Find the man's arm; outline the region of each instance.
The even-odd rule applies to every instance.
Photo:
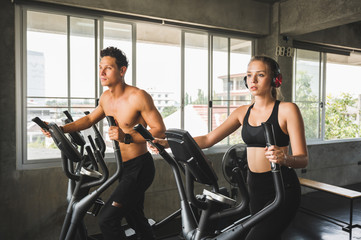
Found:
[[[149,130],[152,135],[157,138],[164,138],[165,136],[165,132],[166,128],[164,124],[163,120],[159,112],[155,106],[153,100],[149,94],[145,91],[144,90],[140,90],[137,94],[138,95],[137,100],[138,106],[140,106],[140,113],[145,122],[149,127],[150,128]],[[137,134],[133,136],[133,142],[144,141],[143,137],[138,134]]]
[[[105,114],[100,104],[96,109],[89,114],[75,121],[62,126],[62,130],[66,133],[72,132],[79,131],[89,128],[96,123],[105,117]]]

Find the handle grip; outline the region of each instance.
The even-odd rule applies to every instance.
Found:
[[[140,135],[142,135],[145,140],[150,143],[153,147],[157,148],[159,152],[161,152],[165,149],[164,148],[162,145],[155,143],[151,142],[155,139],[154,138],[150,132],[142,125],[141,124],[138,124],[132,128],[137,131]]]
[[[62,112],[66,115],[66,116],[71,122],[75,122],[74,121],[70,113],[66,110]]]
[[[274,145],[276,145],[275,137],[274,134],[273,125],[269,123],[265,122],[262,122],[261,124],[264,130],[265,140],[266,138],[266,143],[267,147]],[[279,164],[274,164],[276,163],[271,162],[271,165],[272,171],[276,171],[280,169],[280,168]]]
[[[116,123],[114,117],[110,116],[106,116],[106,118],[108,122],[109,126],[116,126]]]
[[[106,118],[108,122],[109,126],[116,126],[116,123],[114,117],[110,116],[106,116]],[[120,151],[120,149],[118,141],[113,140],[113,147],[114,151]]]
[[[39,125],[41,128],[47,131],[49,131],[49,126],[42,121],[39,117],[36,117],[32,119],[32,121]]]

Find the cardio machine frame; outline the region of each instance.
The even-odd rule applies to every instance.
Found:
[[[118,142],[113,141],[113,147],[117,166],[116,170],[110,178],[108,169],[104,161],[105,144],[97,128],[93,126],[96,138],[95,139],[96,145],[90,135],[88,138],[92,148],[89,146],[84,147],[85,143],[83,136],[78,131],[70,134],[70,141],[65,135],[61,129],[54,123],[45,124],[39,117],[33,119],[39,126],[50,133],[54,142],[61,151],[62,164],[65,174],[69,179],[67,197],[68,203],[67,212],[62,227],[59,240],[85,240],[89,239],[83,220],[84,216],[88,212],[92,205],[98,201],[100,195],[122,175],[122,160]],[[108,123],[114,126],[116,121],[111,117],[107,116]],[[98,164],[102,170],[100,174],[98,171]],[[68,114],[64,112],[68,117],[68,121],[72,121]],[[98,187],[90,193],[90,188]],[[96,215],[100,207],[94,210]],[[86,154],[83,153],[85,147]]]
[[[170,129],[166,131],[166,136],[173,155],[172,157],[160,144],[154,144],[152,135],[142,125],[138,125],[133,128],[140,133],[148,142],[158,149],[159,153],[168,163],[171,167],[174,175],[181,202],[182,230],[183,237],[187,240],[232,240],[240,239],[254,226],[279,208],[284,200],[284,188],[280,168],[278,164],[271,165],[274,184],[276,193],[274,201],[255,214],[246,218],[239,219],[222,229],[215,229],[214,222],[225,218],[233,218],[239,216],[245,209],[248,205],[247,191],[239,168],[233,169],[233,177],[236,179],[238,187],[243,197],[241,203],[234,207],[234,201],[219,193],[218,179],[209,161],[207,160],[202,151],[188,132],[180,129]],[[202,199],[197,199],[193,192],[194,181],[208,186],[213,190],[203,192],[205,197]],[[263,123],[267,145],[275,145],[273,130],[273,126],[268,123]],[[179,164],[184,165],[185,179],[184,185],[179,168]],[[195,217],[192,210],[192,206],[197,208],[201,211],[199,219]],[[229,205],[224,209],[218,211],[220,205]]]

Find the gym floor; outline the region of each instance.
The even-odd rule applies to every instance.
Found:
[[[361,204],[361,199],[355,199],[353,206],[353,224],[359,224],[360,227],[354,227],[352,230],[352,234],[341,229],[346,225],[342,223],[334,220],[330,221],[316,217],[304,212],[302,209],[299,210],[294,220],[283,235],[283,240],[338,240],[357,239],[361,239]],[[302,196],[301,207],[303,207],[344,222],[348,223],[350,215],[350,200],[342,197],[327,193],[318,191],[309,193]],[[361,191],[361,183],[346,186],[346,188],[358,191]]]
[[[352,234],[341,229],[345,224],[334,220],[330,221],[311,215],[300,209],[297,214],[296,217],[282,236],[282,240],[348,240],[361,239],[361,228],[357,227],[352,229]],[[342,197],[319,191],[315,191],[302,196],[301,206],[303,207],[344,222],[349,223],[350,201]],[[359,224],[361,227],[361,199],[354,200],[353,217],[353,224]],[[361,191],[361,183],[347,186],[347,188],[358,191]],[[173,237],[165,238],[168,240],[178,240],[182,238],[175,236]]]

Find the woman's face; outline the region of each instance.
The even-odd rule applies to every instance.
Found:
[[[250,91],[252,95],[257,96],[255,95],[260,95],[271,92],[271,79],[270,75],[271,75],[268,65],[259,60],[255,60],[251,62],[250,62],[248,66],[247,73],[247,84]]]

